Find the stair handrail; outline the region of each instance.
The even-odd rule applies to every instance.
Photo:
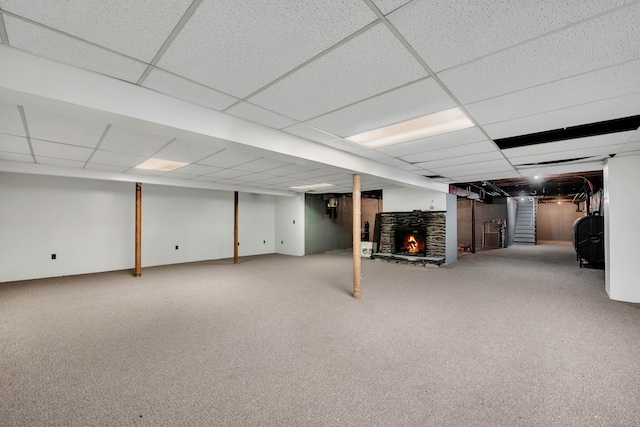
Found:
[[[530,227],[533,228],[535,208],[535,199],[533,199],[532,202],[532,210],[530,218]]]

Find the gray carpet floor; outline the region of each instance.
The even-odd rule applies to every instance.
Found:
[[[640,426],[640,307],[609,300],[604,290],[604,271],[580,268],[570,244],[544,244],[461,254],[458,262],[446,267],[421,267],[364,259],[362,265],[362,300],[351,299],[352,273],[351,257],[337,253],[298,257],[275,255],[242,258],[238,266],[224,260],[143,269],[143,277],[134,279],[128,271],[0,284],[0,426],[78,425],[369,426]]]

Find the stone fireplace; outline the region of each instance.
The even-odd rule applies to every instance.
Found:
[[[388,254],[404,256],[444,259],[446,252],[446,212],[434,211],[421,211],[417,210],[410,212],[385,212],[378,214],[379,222],[379,239],[378,252],[382,254]]]

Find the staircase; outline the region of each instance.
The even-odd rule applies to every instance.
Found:
[[[536,222],[537,200],[533,198],[522,201],[518,200],[518,204],[516,220],[516,226],[514,238],[514,243],[519,244],[536,244]]]

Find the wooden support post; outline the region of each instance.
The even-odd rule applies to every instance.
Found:
[[[135,268],[134,277],[141,277],[141,244],[142,200],[142,186],[140,182],[136,182],[135,185],[136,190],[135,227]]]
[[[236,190],[234,193],[234,264],[238,264],[238,244],[239,246],[238,237],[238,193]]]
[[[475,253],[476,251],[476,200],[474,199],[472,200],[471,201],[471,235],[472,233],[471,240],[471,253]]]
[[[353,297],[357,299],[361,297],[361,256],[360,251],[361,229],[361,201],[360,178],[360,174],[353,174],[353,191],[352,195],[353,207]]]

